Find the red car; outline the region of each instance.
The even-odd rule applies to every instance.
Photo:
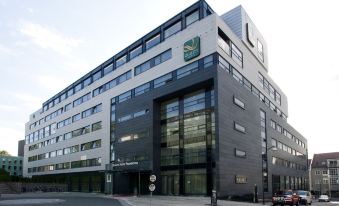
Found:
[[[282,205],[280,206],[288,205],[292,206],[294,205],[299,206],[299,203],[300,199],[299,195],[291,190],[287,190],[283,191],[280,191],[274,194],[274,195],[272,198],[272,202],[274,206],[277,205]]]

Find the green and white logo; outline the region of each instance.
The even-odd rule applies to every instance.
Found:
[[[188,61],[200,55],[200,37],[197,36],[190,40],[184,43],[184,60],[187,61]]]

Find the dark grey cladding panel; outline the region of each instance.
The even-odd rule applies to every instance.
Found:
[[[253,190],[253,185],[256,183],[261,191],[262,173],[261,139],[260,132],[260,108],[266,112],[266,126],[268,146],[271,146],[271,137],[273,132],[270,128],[270,119],[274,118],[278,123],[284,127],[290,128],[289,125],[272,111],[262,102],[238,82],[229,74],[222,69],[218,69],[217,88],[216,86],[217,98],[216,115],[217,121],[216,125],[217,131],[217,153],[219,160],[217,169],[219,178],[218,187],[221,195],[244,194],[250,194]],[[269,187],[271,192],[271,180],[272,174],[292,176],[305,176],[305,172],[287,168],[279,167],[271,164],[272,160],[272,151],[269,151],[268,155],[269,183]],[[279,151],[273,155],[281,158],[298,163],[300,162],[300,158],[291,155],[285,152]],[[247,184],[235,184],[235,175],[243,175],[247,177]],[[234,130],[234,121],[240,124],[246,128],[246,134]],[[233,103],[234,96],[245,102],[245,109],[243,109]],[[240,158],[235,156],[235,148],[246,151],[246,158]],[[284,136],[281,136],[286,140],[286,144],[293,148],[297,146],[293,141]]]
[[[260,185],[261,183],[262,162],[261,151],[260,123],[258,99],[252,98],[252,94],[244,88],[227,73],[223,69],[218,69],[218,84],[217,93],[218,97],[217,114],[217,128],[219,128],[217,132],[219,138],[217,138],[217,144],[219,148],[219,168],[217,168],[219,175],[219,190],[221,195],[232,194],[247,194],[251,192],[254,184]],[[235,184],[235,175],[246,175],[248,183],[244,186],[243,184]],[[233,103],[233,97],[235,96],[245,101],[245,111]],[[240,124],[246,128],[246,134],[234,130],[234,121]],[[246,152],[246,158],[235,157],[235,148]]]

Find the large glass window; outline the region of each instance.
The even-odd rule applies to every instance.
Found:
[[[161,148],[161,165],[178,165],[179,163],[179,122],[177,121],[173,122],[162,125],[161,130],[161,144],[166,144],[166,147]]]
[[[195,92],[185,96],[184,99],[184,113],[187,113],[203,109],[205,108],[205,92],[201,90],[196,92]]]
[[[185,193],[188,194],[206,194],[207,190],[206,185],[207,185],[206,178],[206,170],[202,169],[192,169],[188,170],[185,170],[185,178],[184,176],[185,182]]]
[[[184,119],[184,156],[185,154],[184,163],[186,164],[201,163],[206,162],[206,119],[204,114],[199,116]]]
[[[161,119],[168,119],[172,117],[178,116],[179,114],[179,104],[178,99],[172,99],[174,100],[170,100],[161,104]]]

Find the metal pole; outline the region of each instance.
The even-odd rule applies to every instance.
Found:
[[[140,196],[141,195],[140,186],[141,188],[140,183],[140,169],[139,172],[138,179],[139,177],[138,182],[138,195]]]
[[[264,194],[265,196],[264,192],[265,194],[264,189],[264,180],[263,178],[262,185],[262,195],[263,201],[262,202],[264,206],[265,204],[265,197]]]

